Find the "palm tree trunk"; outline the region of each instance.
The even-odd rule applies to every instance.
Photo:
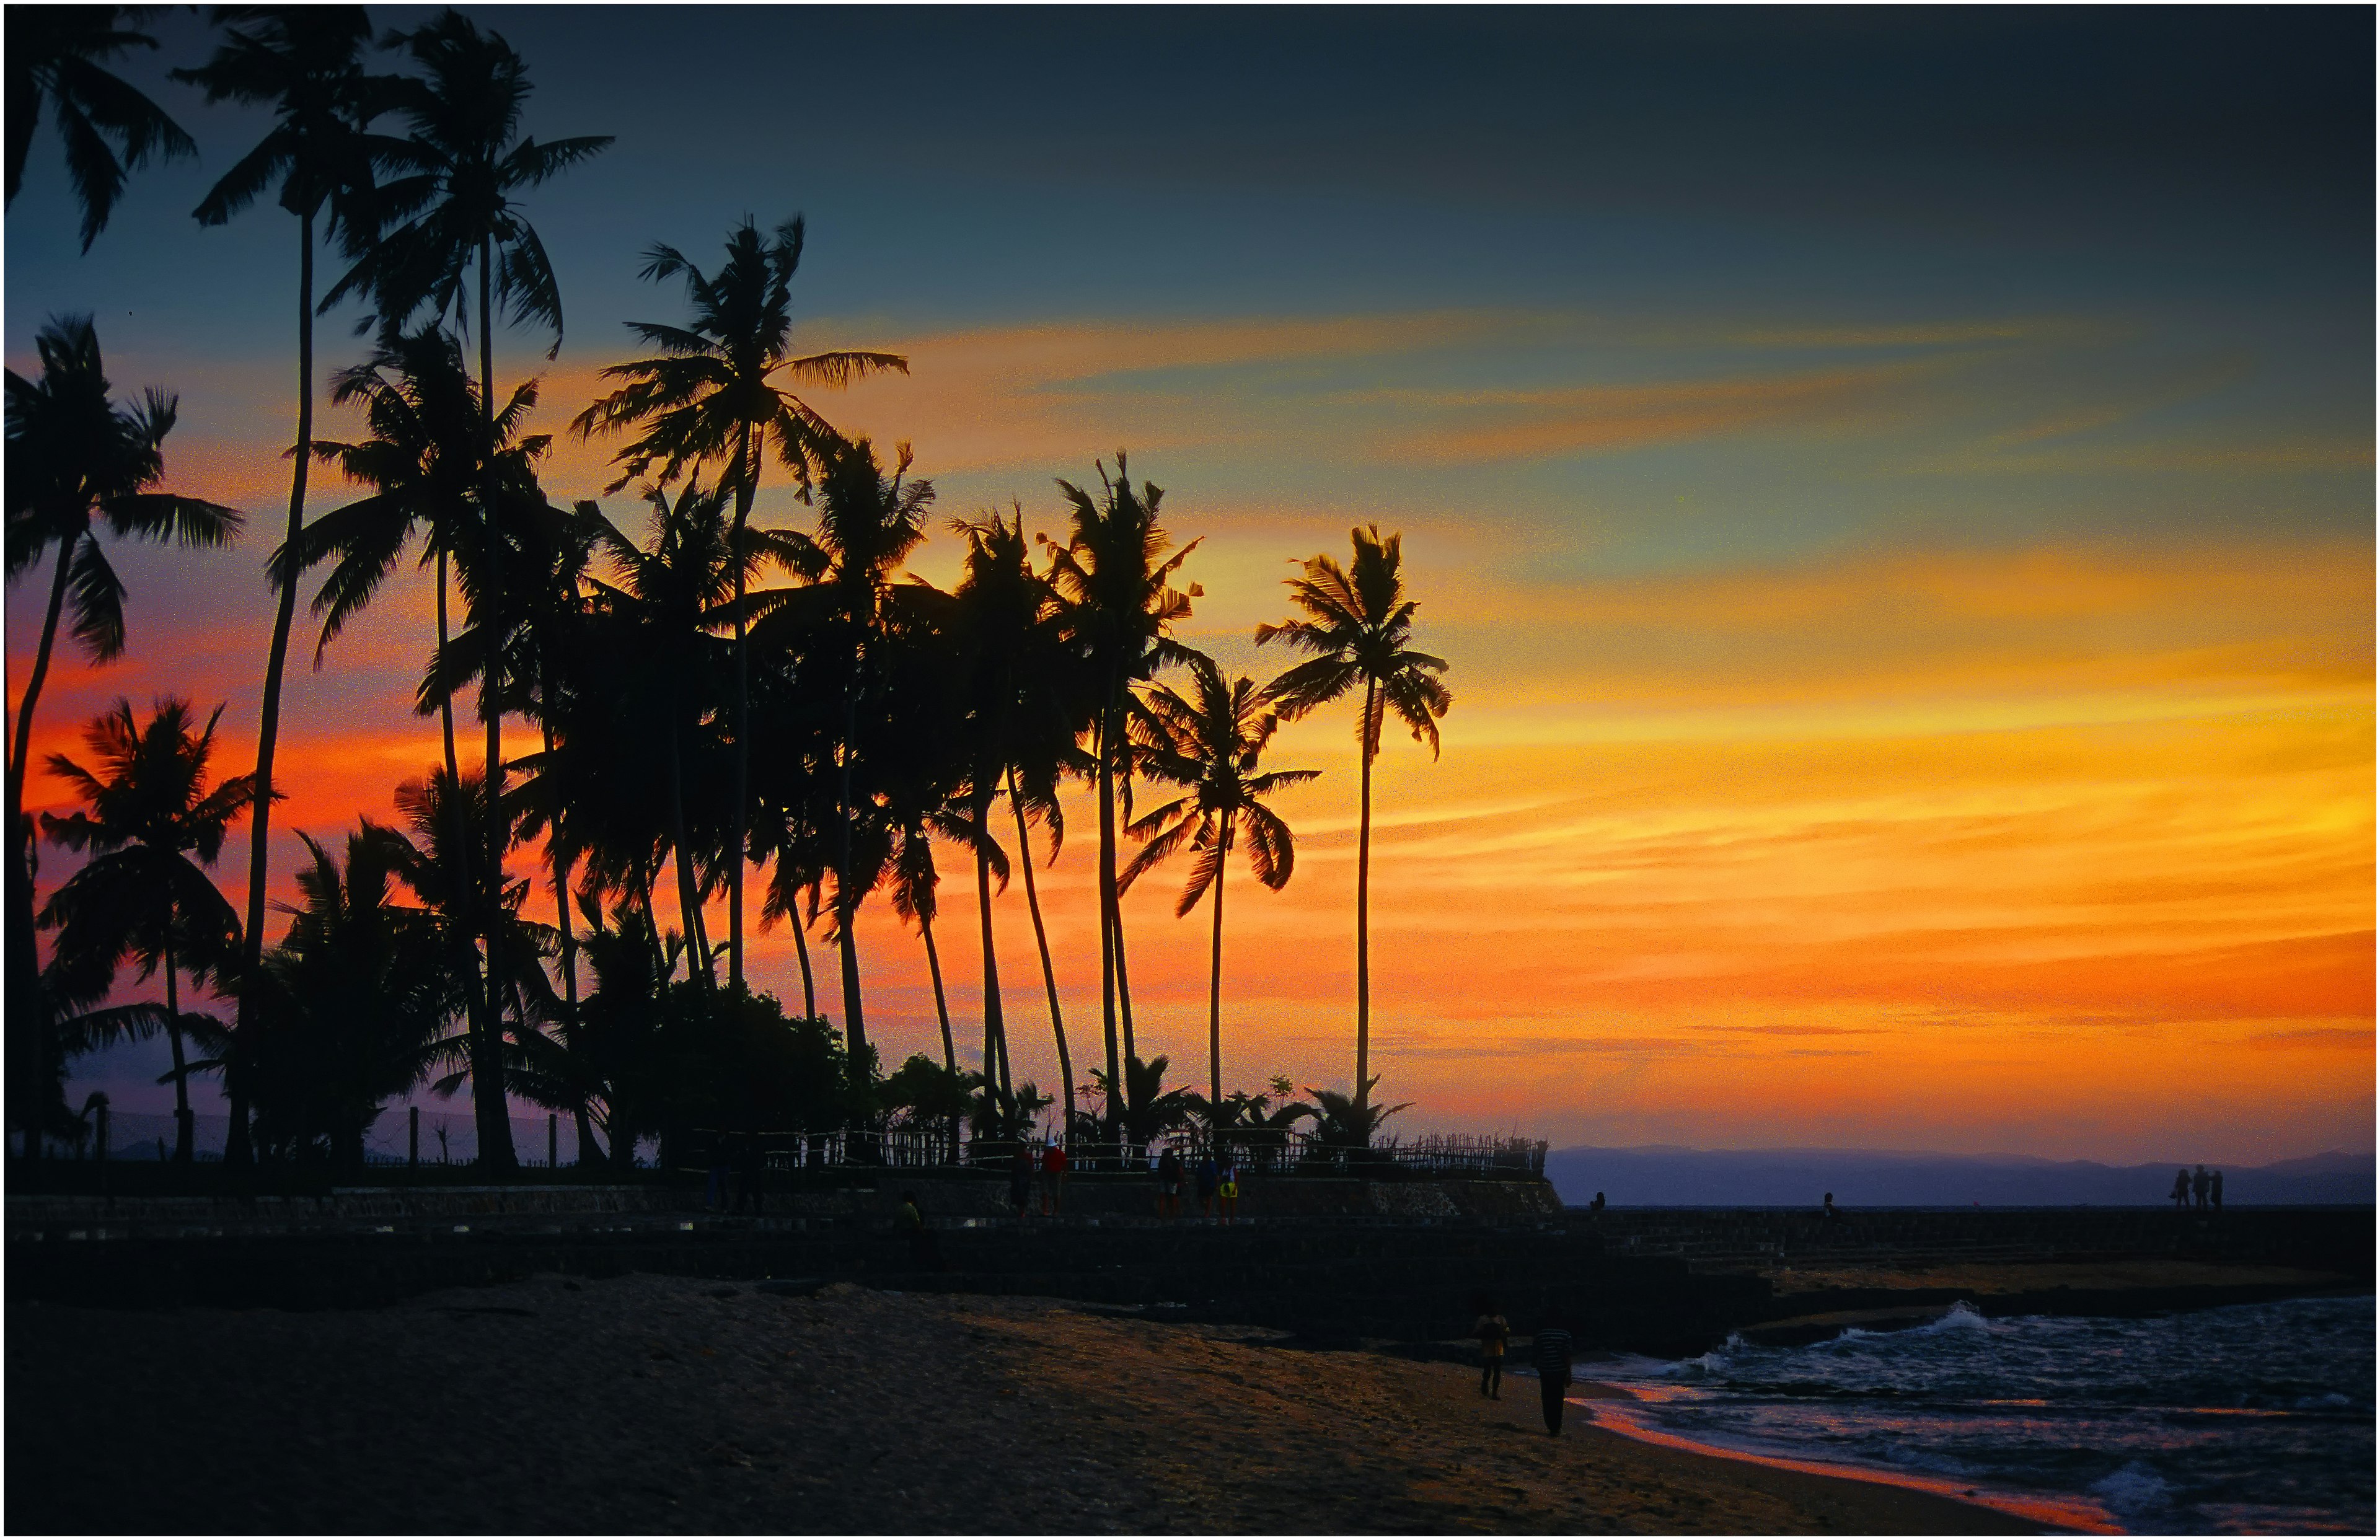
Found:
[[[488,800],[489,889],[486,928],[487,1010],[482,1046],[491,1073],[473,1075],[481,1165],[510,1170],[516,1163],[511,1142],[507,1103],[501,1077],[502,1015],[499,981],[502,977],[504,857],[508,844],[508,822],[502,804],[505,780],[502,754],[502,661],[505,597],[502,576],[502,544],[497,527],[495,488],[488,465],[483,464],[482,503],[489,649],[483,673],[482,713],[485,725],[485,778]],[[491,290],[492,242],[481,237],[478,272],[484,454],[493,459],[494,431]]]
[[[22,807],[34,710],[48,671],[77,540],[62,541],[34,666],[20,704],[7,767],[7,818],[11,854],[9,974],[12,997],[8,1025],[23,1031],[33,1071],[27,1078],[25,1158],[30,1169],[41,1163],[41,1125],[46,1108],[50,1022],[38,988],[38,951],[34,939],[35,893],[31,869],[31,833]]]
[[[1210,1055],[1210,1137],[1220,1130],[1223,1106],[1221,1090],[1220,1017],[1220,984],[1223,928],[1223,890],[1232,838],[1232,825],[1226,819],[1220,837],[1220,847],[1214,888],[1214,903],[1210,953],[1209,1040]]]
[[[1107,1067],[1106,1119],[1111,1140],[1119,1136],[1122,1085],[1118,1030],[1115,928],[1117,915],[1114,894],[1116,872],[1116,843],[1114,789],[1110,739],[1113,712],[1103,704],[1098,732],[1099,837],[1098,881],[1102,977],[1102,1004]]]
[[[990,854],[979,842],[976,854],[976,873],[983,975],[986,1075],[990,1076],[996,1047],[1002,1072],[999,1080],[1004,1090],[1007,1086],[1004,1006],[1001,990],[992,917]],[[990,794],[976,797],[975,831],[978,842],[988,839]],[[978,783],[982,786],[985,778],[978,776]]]
[[[175,1159],[185,1166],[193,1159],[193,1119],[188,1097],[186,1056],[179,1018],[176,968],[170,938],[164,948],[163,958],[164,974],[168,1034],[171,1049],[176,1095],[176,1144]]]
[[[860,977],[853,925],[856,904],[846,905],[839,897],[837,906],[841,979],[846,1024],[846,1045],[854,1069],[855,1084],[864,1064],[868,1045],[862,1014]]]
[[[1007,790],[1018,830],[1020,862],[1046,989],[1064,1095],[1067,1135],[1071,1136],[1075,1109],[1075,1090],[1070,1056],[1043,919],[1038,900],[1027,822],[1017,794],[1014,767],[1007,770]]]
[[[1368,851],[1371,817],[1371,776],[1377,745],[1372,735],[1378,683],[1367,678],[1365,711],[1359,736],[1362,749],[1356,934],[1357,1015],[1355,1078],[1354,1091],[1356,1128],[1367,1127],[1364,1118],[1368,1094]]]
[[[814,976],[806,940],[807,921],[801,911],[800,899],[796,893],[790,914],[803,989],[804,1013],[806,1018],[817,1019]]]
[[[840,862],[836,910],[847,1048],[855,1066],[862,1066],[867,1045],[854,927],[858,900],[853,882],[852,786],[858,677],[863,657],[855,648],[852,679],[845,688],[845,717],[839,780]]]
[[[261,971],[269,864],[269,834],[280,699],[297,590],[297,574],[292,570],[281,587],[268,656],[260,721],[251,825],[248,901],[240,988],[236,1005],[234,1043],[248,1043],[253,1022],[249,984]],[[298,312],[298,408],[285,548],[293,552],[302,533],[304,503],[311,453],[311,371],[313,343],[313,212],[301,212],[300,288]],[[229,1118],[225,1163],[243,1167],[250,1162],[247,1096],[241,1077],[227,1072],[225,1076]]]
[[[756,493],[759,470],[749,423],[743,427],[739,455],[744,473],[739,479],[731,556],[735,585],[735,646],[734,752],[732,765],[732,839],[729,866],[729,988],[739,991],[744,986],[743,904],[745,855],[748,835],[747,783],[748,769],[748,661],[746,613],[746,568],[740,555],[743,539]]]
[[[954,1041],[952,1031],[943,982],[929,917],[921,911],[918,916],[928,961],[943,1049],[945,1068],[955,1071]]]
[[[1122,909],[1122,895],[1120,891],[1111,896],[1114,910],[1112,923],[1115,954],[1116,990],[1123,1055],[1129,1060],[1137,1056],[1133,1024],[1132,1000],[1126,960],[1125,932]]]
[[[684,939],[688,951],[689,979],[699,977],[708,984],[711,980],[708,952],[702,940],[698,921],[699,899],[687,837],[682,782],[680,734],[674,721],[670,740],[669,767],[670,816]]]
[[[638,894],[652,949],[657,988],[668,986],[673,970],[668,961],[657,920],[653,899],[655,874],[650,862],[640,860],[638,866]]]

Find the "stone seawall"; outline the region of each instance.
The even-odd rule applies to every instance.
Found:
[[[675,1227],[684,1222],[708,1222],[700,1188],[658,1184],[605,1186],[567,1184],[334,1188],[326,1195],[285,1197],[9,1195],[6,1201],[7,1236],[12,1243],[57,1239],[115,1240],[378,1232],[383,1226],[405,1231],[461,1222],[479,1228],[542,1230]],[[1466,1223],[1563,1222],[1564,1213],[1550,1185],[1540,1181],[1370,1181],[1303,1177],[1244,1182],[1238,1215],[1246,1221],[1351,1220]],[[869,1185],[852,1182],[802,1183],[763,1194],[763,1222],[891,1224],[909,1193],[933,1225],[987,1223],[1013,1217],[1005,1178],[887,1171]],[[1154,1181],[1103,1173],[1069,1177],[1062,1203],[1068,1222],[1156,1222]],[[1195,1196],[1185,1196],[1184,1207],[1195,1216]],[[1038,1186],[1030,1206],[1038,1214]]]

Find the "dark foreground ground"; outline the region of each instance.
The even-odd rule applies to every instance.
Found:
[[[807,1532],[2005,1533],[2027,1528],[2003,1515],[1928,1495],[1655,1449],[1585,1426],[1577,1408],[1560,1439],[1544,1435],[1529,1380],[1488,1402],[1462,1365],[1290,1348],[1274,1333],[1116,1318],[1039,1299],[882,1293],[839,1283],[815,1298],[762,1293],[747,1285],[643,1275],[589,1281],[548,1276],[366,1310],[99,1310],[18,1302],[8,1318],[6,1526],[12,1533]]]

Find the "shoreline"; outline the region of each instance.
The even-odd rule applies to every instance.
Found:
[[[1837,1461],[1771,1454],[1682,1436],[1659,1427],[1628,1408],[1643,1400],[1628,1388],[1597,1381],[1584,1381],[1600,1394],[1567,1398],[1570,1404],[1586,1412],[1597,1427],[1624,1437],[1710,1459],[1736,1461],[1826,1479],[1858,1481],[1928,1494],[1951,1501],[1996,1511],[2053,1531],[2108,1534],[2128,1533],[2106,1510],[2087,1499],[2050,1497],[1962,1485],[1957,1481]]]
[[[118,1311],[18,1303],[7,1339],[8,1390],[45,1414],[8,1420],[6,1526],[18,1532],[773,1533],[2032,1533],[2041,1525],[1957,1497],[1652,1445],[1581,1418],[1549,1439],[1525,1377],[1500,1401],[1479,1396],[1477,1367],[1301,1345],[1282,1331],[1123,1318],[1047,1297],[904,1294],[835,1283],[807,1296],[654,1274],[585,1280],[549,1274],[488,1289],[450,1290],[378,1309]],[[235,1440],[191,1441],[191,1426],[236,1428]]]

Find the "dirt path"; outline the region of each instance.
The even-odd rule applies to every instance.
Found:
[[[433,1295],[383,1311],[128,1313],[18,1304],[8,1313],[6,1525],[11,1532],[1695,1532],[1981,1533],[2020,1528],[1997,1514],[1919,1494],[1743,1465],[1634,1443],[1573,1422],[1558,1441],[1543,1434],[1530,1381],[1488,1402],[1463,1367],[1285,1349],[1258,1333],[1093,1316],[1050,1301],[867,1293],[846,1286],[808,1300],[676,1278],[552,1279]]]

